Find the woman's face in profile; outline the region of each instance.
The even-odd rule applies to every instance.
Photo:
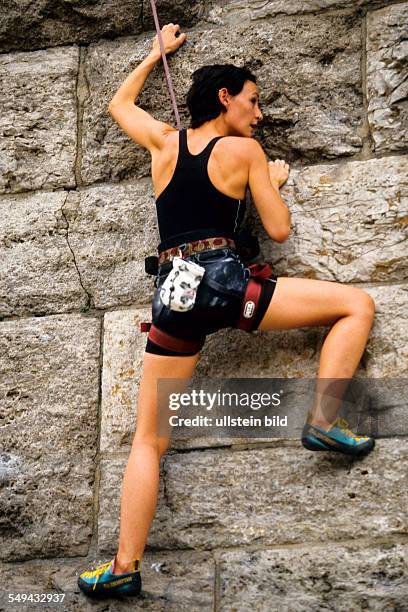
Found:
[[[246,81],[243,88],[240,93],[234,96],[227,96],[229,102],[226,108],[226,113],[224,113],[224,119],[230,129],[231,135],[247,137],[252,137],[255,127],[263,118],[259,105],[259,90],[256,84],[251,81]]]

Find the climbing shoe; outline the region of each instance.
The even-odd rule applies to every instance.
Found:
[[[78,579],[78,587],[88,596],[102,599],[120,596],[134,596],[139,594],[141,589],[140,560],[133,561],[133,569],[131,572],[122,574],[113,574],[114,560],[100,565],[96,569],[83,572]]]
[[[349,428],[346,420],[338,418],[327,431],[308,422],[305,425],[302,432],[302,443],[305,448],[312,451],[333,451],[356,456],[362,456],[367,454],[375,447],[375,439],[368,437],[355,435]]]

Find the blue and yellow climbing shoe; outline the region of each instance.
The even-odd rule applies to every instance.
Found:
[[[375,440],[369,437],[356,435],[350,430],[347,422],[343,419],[338,418],[327,431],[317,426],[311,424],[307,422],[304,427],[302,433],[302,443],[305,448],[312,451],[333,451],[356,456],[362,456],[368,454],[375,447]]]
[[[133,569],[130,573],[118,574],[112,574],[114,560],[100,565],[96,569],[83,572],[78,579],[78,587],[88,596],[102,599],[120,596],[132,596],[139,595],[141,588],[140,561],[136,559],[133,563]]]

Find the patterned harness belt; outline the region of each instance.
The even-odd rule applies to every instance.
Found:
[[[202,239],[190,242],[164,250],[159,255],[158,264],[161,265],[171,260],[176,256],[187,257],[195,253],[199,253],[205,251],[218,249],[226,247],[234,249],[236,248],[234,240],[223,237],[215,237],[213,238]]]

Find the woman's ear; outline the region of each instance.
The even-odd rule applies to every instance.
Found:
[[[229,103],[229,99],[230,97],[228,91],[226,87],[222,88],[218,91],[218,93],[219,99],[222,105],[223,105],[226,109]]]

